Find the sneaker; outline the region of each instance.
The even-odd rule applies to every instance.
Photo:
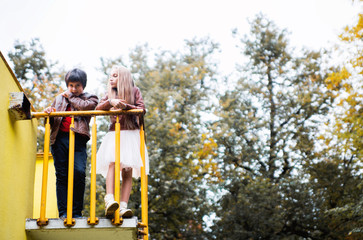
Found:
[[[121,208],[120,211],[120,217],[127,218],[131,218],[133,215],[133,213],[131,209],[123,208]]]
[[[132,210],[127,208],[127,203],[125,202],[120,202],[120,217],[126,218],[130,218],[134,215],[133,214]]]
[[[105,197],[105,214],[107,218],[112,218],[114,214],[114,212],[118,209],[119,205],[114,199],[113,195],[111,194],[107,194]]]

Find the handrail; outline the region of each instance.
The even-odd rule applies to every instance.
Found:
[[[43,159],[43,168],[41,198],[40,217],[37,221],[38,226],[47,225],[49,220],[45,217],[46,203],[47,188],[48,172],[49,154],[49,150],[50,128],[49,118],[48,116],[46,122],[45,127],[44,148]]]
[[[74,116],[72,116],[71,121],[69,132],[69,155],[68,162],[69,160],[68,167],[68,177],[67,198],[67,217],[64,221],[65,226],[73,226],[75,225],[75,221],[72,217],[73,212],[72,207],[73,209],[73,195],[74,167],[74,161],[75,141],[75,134],[73,130],[74,126]]]
[[[134,115],[143,114],[145,110],[141,109],[132,109],[128,110],[111,110],[107,111],[101,110],[78,111],[63,111],[47,113],[43,112],[32,112],[31,114],[32,118],[52,117],[56,117],[77,116],[92,116],[113,115]]]
[[[141,140],[140,149],[141,156],[143,163],[143,167],[141,167],[141,198],[142,214],[141,212],[142,219],[142,223],[141,225],[145,226],[144,229],[145,234],[143,239],[147,240],[148,238],[148,198],[147,191],[148,180],[145,173],[146,172],[145,153],[145,141],[144,128],[142,124],[140,127],[140,142]]]
[[[96,119],[94,116],[94,121],[92,127],[92,141],[91,162],[91,174],[90,195],[90,216],[87,221],[89,225],[96,225],[99,223],[99,219],[95,216],[96,202],[96,162],[97,142],[97,128]]]
[[[118,204],[120,204],[120,190],[119,186],[120,180],[120,129],[119,116],[117,115],[115,126],[115,175],[114,180],[115,182],[114,197]],[[115,212],[114,217],[111,222],[115,225],[120,225],[122,224],[122,220],[120,218],[119,211],[119,207]]]
[[[87,116],[94,117],[94,123],[92,127],[92,142],[91,165],[90,213],[87,223],[90,225],[94,225],[98,224],[98,219],[95,215],[96,189],[96,161],[97,139],[97,133],[96,116],[116,115],[115,134],[115,139],[116,143],[115,152],[116,156],[115,161],[115,200],[119,202],[120,188],[120,130],[119,115],[140,115],[140,153],[142,158],[143,166],[141,169],[141,192],[142,222],[138,224],[144,229],[144,239],[148,240],[148,221],[147,178],[145,166],[145,141],[143,117],[144,111],[143,109],[132,109],[128,110],[116,110],[104,111],[100,110],[78,111],[64,111],[47,113],[43,112],[32,112],[31,114],[32,118],[46,118],[47,120],[45,126],[44,153],[43,169],[42,192],[40,215],[40,218],[36,221],[40,227],[48,224],[48,220],[45,216],[46,196],[46,190],[48,174],[48,158],[50,138],[50,128],[49,119],[52,117],[65,117],[70,116],[72,120],[70,128],[74,127],[74,116]],[[72,217],[73,189],[73,171],[70,170],[74,168],[74,132],[70,129],[69,163],[68,182],[67,211],[67,218],[64,220],[64,224],[69,227],[74,226],[75,221]],[[116,211],[114,219],[112,219],[112,223],[116,225],[121,225],[123,222],[119,215],[119,211]]]

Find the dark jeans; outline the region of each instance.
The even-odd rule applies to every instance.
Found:
[[[68,176],[68,168],[69,146],[69,133],[59,131],[55,143],[51,147],[51,151],[54,159],[54,163],[56,174],[56,191],[59,216],[63,216],[67,214],[67,198]],[[82,215],[84,194],[85,188],[85,175],[87,156],[86,147],[87,139],[79,134],[75,134],[74,170],[73,200],[73,217],[81,217]]]

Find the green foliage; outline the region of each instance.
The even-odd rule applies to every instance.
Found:
[[[28,43],[23,43],[16,41],[14,45],[14,51],[9,52],[8,56],[13,64],[13,70],[18,80],[24,89],[25,92],[31,103],[37,111],[40,111],[51,104],[56,94],[62,92],[63,88],[61,88],[64,71],[60,70],[55,70],[56,64],[46,60],[45,52],[38,38],[34,38]]]
[[[362,230],[363,224],[362,219],[362,181],[361,174],[363,158],[363,110],[362,106],[363,102],[363,81],[362,76],[363,70],[362,65],[363,43],[362,39],[363,19],[363,15],[359,14],[357,22],[355,26],[345,28],[344,32],[340,35],[341,41],[338,50],[340,54],[344,53],[345,57],[343,62],[339,69],[331,73],[325,81],[327,86],[336,97],[333,103],[332,120],[327,124],[328,130],[322,133],[320,137],[326,145],[323,151],[326,161],[337,166],[335,179],[321,179],[320,175],[315,174],[313,179],[317,179],[319,184],[323,184],[331,192],[326,192],[329,200],[326,204],[330,204],[331,208],[326,213],[333,219],[331,226],[347,235],[347,239],[360,239],[363,237]],[[329,185],[333,182],[336,182],[334,189]]]
[[[64,91],[61,85],[62,81],[61,80],[64,74],[64,70],[55,70],[56,64],[46,60],[45,52],[38,38],[36,38],[26,43],[22,43],[17,40],[14,44],[14,50],[9,52],[8,55],[13,65],[13,70],[18,80],[22,86],[26,95],[36,111],[42,111],[45,107],[50,106],[57,94]],[[38,143],[37,145],[38,151],[43,151],[44,137],[44,127],[39,124],[38,131]]]
[[[253,176],[263,176],[272,180],[277,181],[285,176],[290,175],[295,166],[303,165],[310,160],[315,158],[312,133],[317,130],[319,117],[327,113],[331,96],[327,93],[324,83],[325,74],[320,69],[322,62],[320,53],[305,50],[302,57],[293,56],[292,51],[288,47],[284,31],[279,31],[270,21],[259,15],[251,25],[251,37],[242,39],[245,54],[251,61],[241,70],[241,77],[236,86],[231,87],[220,96],[220,104],[215,114],[220,118],[212,126],[218,146],[221,146],[221,156],[224,164],[231,167],[233,172],[237,169],[246,171]]]
[[[345,161],[349,161],[353,163],[362,162],[363,158],[363,132],[362,128],[363,124],[363,81],[362,76],[363,70],[362,66],[363,60],[363,43],[362,39],[363,21],[363,14],[359,14],[357,25],[350,28],[346,27],[344,33],[340,35],[342,42],[341,51],[350,52],[349,56],[340,69],[330,74],[326,81],[327,85],[337,97],[335,104],[334,120],[331,126],[331,135],[326,136],[322,136],[330,150],[343,155]]]
[[[219,118],[212,126],[215,140],[219,148],[220,167],[224,181],[221,186],[227,191],[216,204],[216,219],[211,229],[217,239],[345,239],[351,230],[348,226],[357,221],[347,216],[344,223],[335,213],[340,209],[344,209],[351,203],[357,202],[362,197],[360,186],[362,181],[353,168],[344,168],[332,159],[340,159],[335,155],[329,155],[318,145],[320,137],[319,133],[337,95],[326,83],[329,75],[334,69],[321,69],[325,64],[322,57],[324,51],[318,52],[303,50],[296,53],[290,48],[284,31],[280,31],[274,24],[260,14],[251,23],[251,34],[241,38],[243,52],[250,60],[246,65],[240,68],[241,77],[237,83],[220,96],[220,104],[215,113]],[[234,31],[236,38],[238,32]]]
[[[278,184],[274,183],[267,179],[262,177],[257,177],[256,179],[248,178],[238,181],[237,177],[230,184],[226,185],[226,189],[232,194],[227,194],[221,198],[217,211],[221,220],[216,220],[212,228],[217,239],[315,239],[322,233],[316,227],[320,222],[324,222],[319,211],[314,211],[315,207],[319,206],[319,202],[311,201],[312,195],[304,183],[301,183],[301,179],[295,178],[285,178]]]
[[[353,230],[362,226],[362,213],[361,209],[362,189],[362,177],[350,168],[341,168],[341,162],[335,159],[333,160],[328,160],[313,164],[307,169],[312,183],[309,187],[315,195],[313,200],[320,199],[320,203],[321,218],[326,219],[326,232],[324,236],[328,236],[333,239],[346,239],[345,237]]]

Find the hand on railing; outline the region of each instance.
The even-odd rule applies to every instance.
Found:
[[[48,113],[55,112],[56,112],[56,109],[52,107],[48,107],[44,109],[44,112],[50,114]]]
[[[126,101],[122,99],[110,99],[109,101],[112,106],[117,109],[125,109],[127,105],[126,106]]]

